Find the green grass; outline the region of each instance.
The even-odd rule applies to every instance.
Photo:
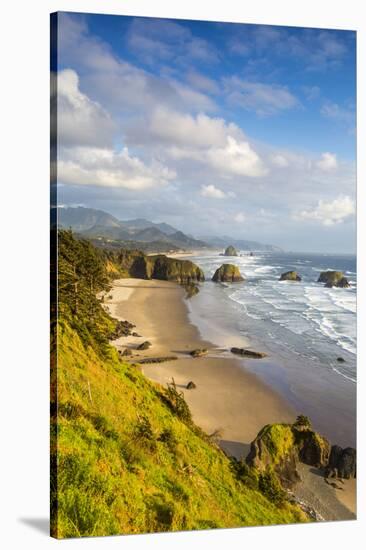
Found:
[[[113,278],[123,275],[138,253],[121,250],[115,253],[97,250],[87,241],[75,239],[70,231],[60,231],[58,245],[58,264],[52,263],[53,283],[58,268],[58,320],[54,307],[51,328],[52,363],[51,377],[51,531],[53,536],[60,538],[212,528],[275,524],[305,521],[303,513],[296,507],[285,502],[274,504],[273,500],[277,489],[268,477],[261,481],[262,490],[269,498],[259,491],[258,476],[253,469],[229,459],[216,445],[214,440],[193,423],[190,411],[182,395],[172,382],[166,389],[147,380],[138,367],[124,363],[109,342],[115,332],[116,322],[104,311],[96,297],[97,292],[108,289]]]
[[[271,424],[264,427],[258,435],[261,436],[271,456],[271,462],[273,466],[280,462],[287,454],[293,450],[295,442],[295,438],[293,433],[292,426],[288,424]]]
[[[66,323],[58,324],[59,349],[57,378],[58,414],[52,418],[52,460],[55,467],[52,481],[51,526],[53,536],[60,538],[199,529],[275,524],[305,521],[305,517],[299,509],[287,503],[276,505],[238,476],[232,463],[226,456],[191,420],[190,416],[182,413],[182,403],[174,410],[178,398],[171,391],[167,391],[147,380],[137,368],[123,363],[113,348],[102,357]]]

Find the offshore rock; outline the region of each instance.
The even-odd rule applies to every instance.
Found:
[[[224,256],[238,256],[238,254],[234,246],[231,245],[227,247],[224,253]]]
[[[346,288],[350,286],[348,281],[346,277],[344,276],[343,272],[337,271],[326,271],[321,273],[317,282],[323,282],[327,288],[335,287]]]
[[[301,280],[301,278],[296,271],[287,271],[289,272],[282,273],[279,280],[282,281],[286,280],[291,281],[295,281],[300,282]]]
[[[216,270],[212,278],[212,281],[217,282],[240,282],[245,280],[242,276],[238,267],[232,264],[222,264],[221,267]]]

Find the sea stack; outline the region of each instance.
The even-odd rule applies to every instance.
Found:
[[[221,267],[216,270],[212,278],[212,281],[217,282],[240,282],[245,280],[242,276],[238,267],[232,264],[222,264]]]
[[[347,279],[341,271],[325,271],[321,272],[317,282],[323,282],[327,288],[335,287],[344,288],[348,288],[350,285]]]
[[[225,249],[224,256],[238,256],[238,254],[234,246],[230,245]]]
[[[301,280],[301,278],[296,271],[287,271],[289,272],[282,273],[279,280],[282,281],[295,281],[300,282]]]

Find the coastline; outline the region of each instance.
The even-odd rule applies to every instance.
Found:
[[[113,342],[116,347],[133,349],[143,341],[148,340],[153,344],[149,350],[138,352],[131,358],[136,360],[140,358],[175,355],[179,359],[158,364],[147,364],[142,366],[143,372],[148,378],[164,386],[174,378],[177,385],[183,392],[192,413],[194,421],[209,434],[219,429],[221,436],[220,444],[222,448],[239,459],[247,455],[250,443],[265,424],[276,422],[294,422],[297,412],[254,374],[246,372],[238,366],[238,359],[225,356],[225,352],[211,342],[202,339],[196,326],[191,323],[188,316],[188,309],[184,301],[185,290],[174,283],[163,281],[149,280],[123,279],[116,281],[110,294],[113,298],[105,302],[112,316],[122,320],[127,319],[136,325],[136,329],[143,337],[122,337]],[[188,352],[198,348],[208,348],[207,356],[193,359]],[[184,387],[192,380],[198,387],[194,390],[188,390]]]
[[[122,337],[114,341],[113,345],[119,349],[129,348],[133,353],[131,361],[149,357],[176,356],[177,360],[162,363],[141,365],[144,374],[151,380],[164,386],[174,378],[176,384],[183,392],[196,424],[208,433],[218,432],[221,447],[229,454],[241,459],[247,455],[250,443],[265,424],[281,422],[292,423],[300,412],[254,373],[245,369],[245,361],[230,356],[226,349],[239,342],[224,331],[220,338],[219,346],[225,346],[226,350],[202,338],[197,327],[191,322],[183,288],[171,282],[154,280],[128,279],[115,280],[112,289],[106,296],[104,305],[115,319],[132,321],[141,337],[134,336]],[[321,515],[327,520],[342,519],[353,519],[355,511],[355,480],[347,481],[342,488],[342,494],[338,499],[338,492],[326,485],[321,477],[308,471],[298,495],[316,504],[322,511]],[[207,356],[194,359],[188,353],[197,348],[208,348]],[[136,347],[146,340],[152,343],[151,349],[137,352]],[[198,386],[193,390],[186,390],[186,384],[191,380]],[[249,344],[241,338],[241,346]],[[265,362],[270,369],[270,359]]]

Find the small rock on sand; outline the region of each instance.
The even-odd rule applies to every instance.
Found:
[[[192,357],[196,358],[201,357],[207,355],[208,351],[207,349],[203,348],[201,349],[196,349],[191,351],[190,354]]]
[[[151,342],[147,341],[144,342],[137,347],[138,350],[146,350],[148,349],[152,346]]]

